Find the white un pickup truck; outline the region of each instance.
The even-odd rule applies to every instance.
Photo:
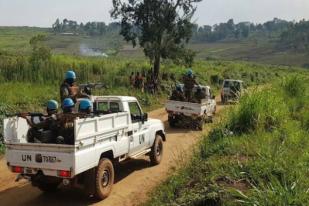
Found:
[[[27,134],[29,127],[24,119],[17,117],[8,118],[4,120],[4,134],[6,149],[6,156],[7,164],[10,170],[15,173],[19,173],[18,179],[25,178],[31,181],[33,186],[37,186],[44,191],[51,191],[57,189],[60,184],[67,186],[83,186],[89,195],[94,195],[100,199],[104,199],[110,194],[114,180],[114,163],[120,162],[130,158],[136,158],[143,155],[148,155],[152,164],[155,165],[159,164],[162,158],[163,150],[163,143],[166,139],[163,123],[159,120],[153,119],[148,119],[148,114],[143,112],[136,98],[132,97],[114,96],[91,97],[97,115],[87,118],[76,118],[74,121],[74,145],[55,144],[27,143]]]
[[[212,118],[216,111],[216,102],[215,98],[212,94],[211,88],[208,86],[202,86],[198,86],[203,89],[206,95],[206,99],[202,99],[200,103],[196,103],[184,101],[180,101],[168,100],[165,106],[168,114],[168,119],[170,127],[174,127],[178,126],[183,127],[194,129],[203,130],[204,122],[212,122]],[[196,92],[197,86],[193,89],[193,93]]]

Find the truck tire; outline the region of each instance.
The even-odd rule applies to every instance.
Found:
[[[194,121],[195,129],[199,131],[203,131],[205,122],[205,119],[203,118],[199,118]]]
[[[175,128],[176,126],[175,120],[170,119],[169,122],[170,129],[171,128]]]
[[[152,165],[156,165],[160,164],[161,160],[162,160],[163,150],[163,141],[161,136],[160,135],[156,135],[156,137],[153,145],[151,149],[150,156],[150,160]]]
[[[172,117],[168,117],[168,120],[170,128],[175,128],[176,126],[176,119],[175,119]]]
[[[222,95],[221,96],[221,103],[224,104],[226,103],[225,97]]]
[[[112,163],[109,159],[105,158],[101,159],[97,168],[95,182],[96,191],[95,194],[96,198],[102,200],[108,197],[112,189],[112,188],[114,181],[114,168]]]

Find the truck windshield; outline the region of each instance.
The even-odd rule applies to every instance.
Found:
[[[98,102],[96,111],[106,113],[117,113],[121,111],[120,107],[119,102]]]
[[[223,87],[225,88],[229,88],[230,86],[230,82],[228,81],[224,81],[224,83]]]

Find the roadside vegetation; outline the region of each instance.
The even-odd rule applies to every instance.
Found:
[[[181,78],[187,68],[184,66],[177,65],[169,61],[164,61],[161,66],[162,72],[160,76],[160,89],[158,94],[154,95],[134,89],[130,89],[129,76],[132,72],[139,72],[148,71],[151,66],[145,58],[126,58],[114,57],[110,58],[90,57],[84,57],[64,55],[44,55],[36,50],[41,51],[40,42],[36,42],[33,46],[32,54],[26,55],[3,53],[0,54],[0,96],[2,100],[0,106],[0,119],[2,125],[2,120],[5,114],[20,111],[44,111],[46,102],[50,99],[55,99],[59,101],[59,86],[63,80],[64,73],[70,68],[74,69],[78,76],[78,83],[104,83],[107,87],[94,93],[98,95],[128,95],[137,97],[147,111],[163,106],[163,100],[167,98],[175,84],[181,82]],[[249,86],[267,83],[293,73],[302,73],[307,72],[302,69],[249,63],[245,62],[237,62],[213,60],[214,61],[196,61],[192,67],[200,84],[212,85],[216,93],[222,84],[223,79],[228,78],[242,79]]]
[[[208,136],[203,137],[191,160],[159,187],[155,191],[146,205],[308,205],[308,170],[309,132],[308,127],[309,101],[308,76],[292,75],[278,82],[256,89],[243,97],[238,105],[226,111],[222,121],[215,126]]]

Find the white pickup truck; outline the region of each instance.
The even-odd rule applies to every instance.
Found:
[[[210,86],[198,86],[205,91],[207,97],[200,102],[201,103],[196,103],[181,101],[168,100],[165,106],[168,114],[168,119],[170,127],[174,127],[180,125],[183,127],[187,127],[200,130],[203,130],[204,123],[208,121],[212,122],[212,118],[216,111],[216,102],[215,98],[212,94]],[[197,85],[193,90],[195,93]]]
[[[123,161],[130,158],[133,159],[143,155],[148,155],[152,164],[155,165],[159,164],[162,158],[163,150],[163,143],[166,139],[163,123],[159,120],[153,119],[148,119],[148,114],[143,112],[136,98],[132,97],[116,96],[93,96],[91,98],[94,106],[94,110],[100,114],[87,118],[76,118],[74,121],[74,145],[55,144],[27,143],[27,134],[29,127],[24,119],[17,117],[8,118],[4,120],[4,134],[6,149],[6,156],[7,164],[10,170],[15,173],[19,173],[18,178],[25,178],[31,181],[33,186],[37,186],[44,191],[51,191],[57,189],[60,184],[68,186],[83,186],[89,194],[94,195],[100,199],[104,199],[110,194],[114,180],[114,163]]]

